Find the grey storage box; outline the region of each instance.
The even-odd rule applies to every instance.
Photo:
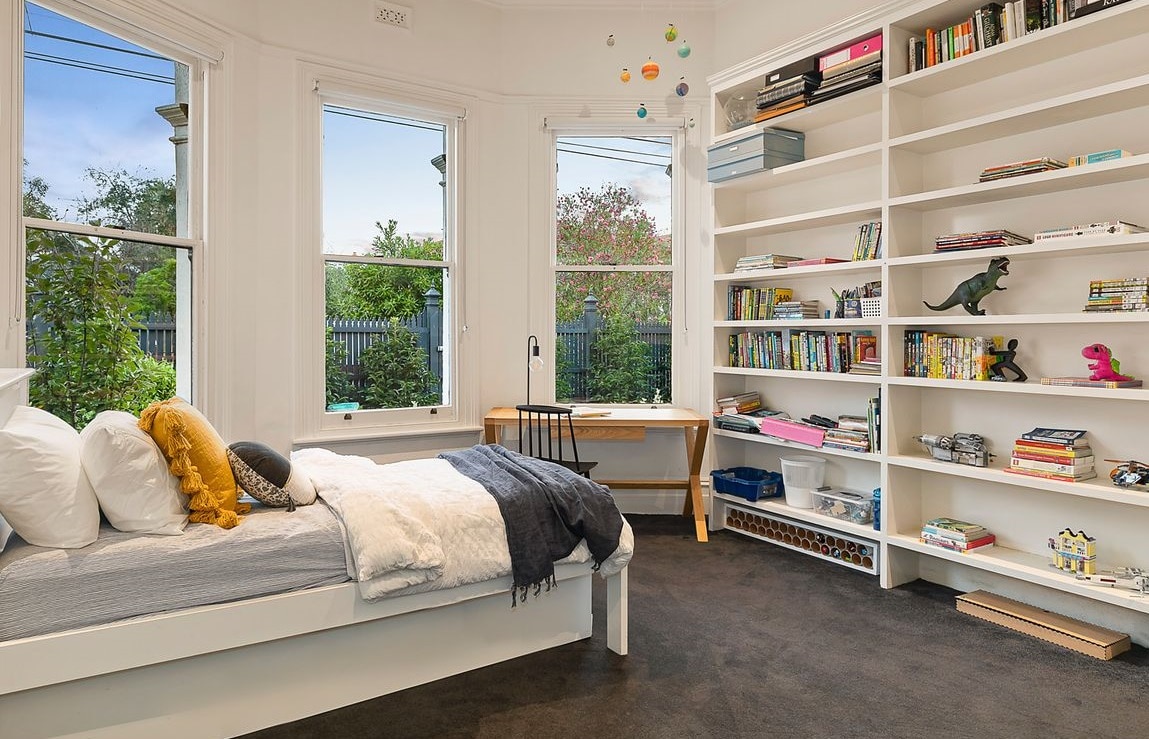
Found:
[[[766,128],[749,135],[708,149],[708,182],[719,182],[740,176],[804,160],[804,133],[782,129]]]

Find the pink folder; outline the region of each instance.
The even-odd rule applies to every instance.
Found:
[[[787,440],[798,442],[820,448],[823,444],[825,430],[817,427],[785,419],[767,417],[760,420],[760,429],[762,433],[778,437]]]

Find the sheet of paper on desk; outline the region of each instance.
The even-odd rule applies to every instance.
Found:
[[[585,418],[606,416],[610,415],[610,410],[608,409],[584,407],[572,407],[572,418]]]

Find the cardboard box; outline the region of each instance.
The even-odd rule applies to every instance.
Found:
[[[1032,606],[984,591],[978,590],[955,597],[957,610],[977,617],[1099,659],[1109,660],[1131,648],[1130,636]]]

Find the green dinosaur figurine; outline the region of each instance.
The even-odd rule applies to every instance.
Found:
[[[1009,258],[1005,257],[995,257],[990,262],[986,271],[975,275],[958,284],[950,296],[940,305],[935,306],[923,301],[927,308],[936,311],[942,311],[960,304],[970,315],[985,315],[985,311],[979,308],[979,301],[994,291],[1007,289],[996,284],[1003,275],[1008,275]]]

